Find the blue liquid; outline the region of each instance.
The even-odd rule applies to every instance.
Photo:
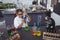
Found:
[[[26,15],[23,15],[22,18],[25,19],[26,19]]]
[[[41,20],[38,20],[37,23],[37,29],[40,29],[41,25]]]

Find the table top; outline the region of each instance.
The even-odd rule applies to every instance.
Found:
[[[39,37],[35,36],[32,35],[32,30],[30,29],[29,31],[25,31],[22,27],[22,29],[20,29],[19,33],[20,31],[21,40],[42,40],[42,36]]]

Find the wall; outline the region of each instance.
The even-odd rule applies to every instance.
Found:
[[[3,1],[1,0],[0,0],[1,3]]]
[[[51,16],[55,21],[56,22],[56,26],[59,25],[60,25],[60,15],[56,14],[57,13],[52,13]]]

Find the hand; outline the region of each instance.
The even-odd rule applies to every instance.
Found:
[[[18,28],[21,28],[23,24],[24,23],[25,23],[24,19],[23,18],[21,24],[19,24]]]
[[[22,19],[22,23],[26,22],[24,21],[26,20]]]

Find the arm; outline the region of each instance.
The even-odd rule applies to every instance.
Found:
[[[31,19],[29,15],[27,15],[28,20],[31,21]]]
[[[27,11],[26,7],[24,11],[23,11],[27,17],[30,22],[31,20],[31,19],[27,12]]]
[[[23,21],[19,23],[19,21],[15,20],[14,21],[14,27],[17,28],[21,28],[24,22],[24,20],[21,20]]]
[[[18,25],[18,28],[21,28],[24,22],[24,20],[22,20],[22,23]]]

